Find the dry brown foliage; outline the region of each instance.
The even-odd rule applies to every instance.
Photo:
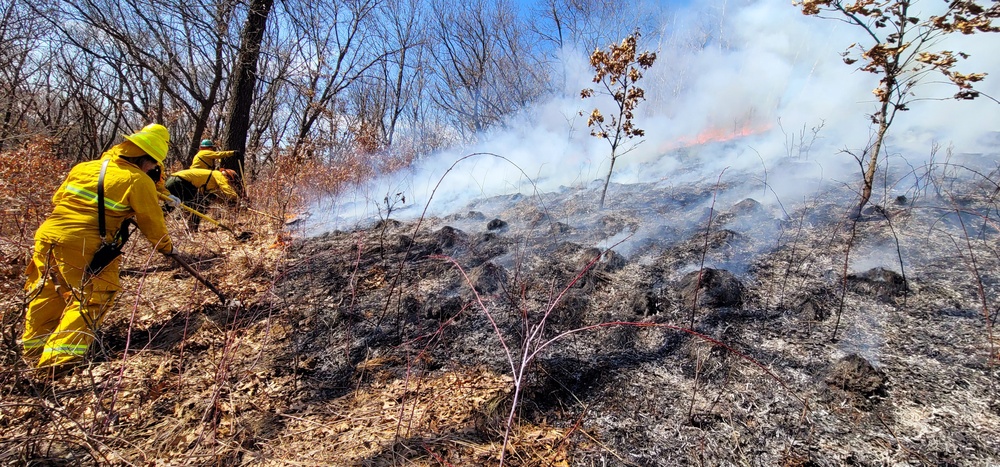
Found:
[[[226,307],[206,287],[134,236],[123,257],[121,294],[99,331],[86,363],[54,381],[34,372],[21,358],[17,340],[23,327],[23,260],[30,252],[32,234],[50,210],[49,199],[68,169],[40,144],[0,155],[4,212],[3,322],[0,358],[0,463],[70,463],[76,465],[232,465],[248,462],[279,466],[297,462],[337,465],[375,464],[460,465],[472,459],[491,465],[499,456],[504,403],[512,388],[509,378],[476,368],[457,368],[432,374],[419,372],[403,377],[382,370],[383,363],[377,355],[367,359],[353,371],[376,382],[322,401],[304,396],[319,391],[302,378],[311,363],[296,360],[297,318],[275,302],[276,284],[284,273],[288,232],[286,224],[312,196],[334,192],[346,183],[404,164],[405,157],[379,159],[366,154],[334,167],[281,160],[247,187],[251,202],[244,208],[214,204],[207,214],[236,232],[250,232],[249,240],[241,240],[227,230],[203,221],[200,231],[189,232],[179,210],[167,215],[168,228],[178,248],[190,256],[193,268],[240,305]],[[520,465],[567,465],[565,430],[534,423],[516,427],[508,454]]]
[[[55,158],[52,154],[55,141],[51,139],[38,138],[15,150],[0,152],[0,203],[3,207],[0,213],[0,233],[6,241],[12,238],[23,239],[26,233],[32,233],[48,213],[52,194],[59,185],[68,167],[65,161]]]
[[[53,141],[48,139],[36,139],[15,150],[0,152],[0,304],[5,312],[4,327],[9,325],[8,310],[16,308],[17,298],[22,285],[20,275],[24,268],[32,245],[34,232],[51,209],[51,197],[66,171],[68,164],[52,156]]]
[[[327,162],[311,158],[295,157],[289,154],[279,154],[275,159],[275,163],[262,170],[246,188],[254,208],[268,213],[278,220],[283,221],[290,220],[301,214],[300,210],[319,198],[333,196],[341,192],[345,187],[371,179],[378,175],[396,171],[409,165],[414,157],[412,151],[371,153],[359,150]]]

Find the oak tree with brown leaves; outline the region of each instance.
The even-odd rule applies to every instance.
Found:
[[[590,62],[596,72],[592,82],[602,85],[596,92],[593,88],[582,89],[581,98],[589,98],[597,94],[607,95],[613,98],[615,106],[612,114],[606,118],[597,107],[589,115],[587,124],[591,129],[591,135],[604,139],[610,144],[611,150],[610,165],[600,199],[599,207],[603,209],[607,190],[616,160],[620,156],[632,150],[638,143],[619,153],[622,144],[628,139],[644,136],[644,131],[634,125],[633,121],[635,109],[641,100],[645,100],[644,90],[636,85],[642,75],[642,71],[651,67],[656,58],[656,53],[645,51],[637,54],[637,39],[641,36],[638,30],[623,39],[621,44],[611,44],[607,51],[597,49],[590,55]]]
[[[953,69],[960,59],[968,58],[967,54],[960,51],[940,50],[936,48],[942,38],[955,33],[966,35],[1000,30],[993,22],[1000,14],[1000,1],[976,1],[944,0],[940,14],[921,17],[914,7],[917,2],[910,0],[866,0],[846,1],[824,0],[801,0],[794,3],[804,14],[822,17],[828,15],[861,28],[866,42],[853,44],[841,55],[848,66],[860,62],[859,69],[880,76],[878,86],[873,90],[877,103],[877,109],[870,117],[873,124],[877,126],[873,139],[861,155],[854,155],[863,171],[863,183],[860,201],[856,212],[858,216],[870,199],[879,157],[887,132],[898,112],[908,110],[908,105],[916,98],[912,90],[929,74],[941,74],[957,87],[956,99],[974,99],[981,95],[972,85],[985,77],[985,73],[961,73]]]

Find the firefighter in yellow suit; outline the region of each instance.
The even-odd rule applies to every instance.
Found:
[[[215,161],[227,158],[235,154],[235,151],[216,151],[214,142],[210,139],[205,139],[200,142],[199,150],[193,159],[190,169],[204,169],[208,170],[215,169]]]
[[[25,287],[29,301],[26,312],[22,343],[26,358],[39,357],[38,367],[59,371],[72,366],[83,358],[94,338],[95,331],[110,308],[119,289],[119,257],[95,274],[88,273],[86,269],[102,244],[98,218],[99,180],[102,170],[106,240],[111,241],[126,218],[132,218],[147,240],[163,255],[176,255],[158,201],[155,183],[148,173],[163,163],[167,152],[169,133],[163,125],[156,125],[127,136],[117,157],[84,162],[73,167],[53,198],[54,210],[36,231],[33,258],[26,271],[27,280]]]
[[[178,197],[182,203],[202,213],[206,211],[213,196],[221,198],[229,202],[237,202],[240,196],[230,183],[235,183],[237,174],[234,170],[222,168],[217,170],[203,169],[188,169],[179,171],[172,174],[164,184],[172,195]],[[199,216],[188,214],[188,225],[191,230],[197,230],[201,220]]]

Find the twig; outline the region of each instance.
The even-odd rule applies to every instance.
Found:
[[[729,167],[728,166],[720,172],[713,195],[713,199],[710,208],[708,221],[705,233],[705,239],[701,256],[700,261],[697,281],[693,299],[691,305],[691,311],[689,321],[689,327],[694,329],[694,323],[698,300],[698,296],[701,286],[703,276],[705,259],[707,255],[708,245],[711,230],[711,226],[714,214],[714,208],[717,198],[718,190],[721,183],[721,178]]]

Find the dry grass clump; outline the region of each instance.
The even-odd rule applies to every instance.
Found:
[[[512,378],[481,369],[455,369],[426,375],[411,375],[403,379],[388,379],[342,397],[303,408],[302,412],[286,415],[285,431],[263,447],[267,457],[273,459],[273,465],[302,464],[317,465],[467,465],[470,461],[480,465],[497,464],[501,448],[504,412],[503,402],[508,401],[512,387]],[[510,465],[567,465],[567,430],[526,424],[515,430],[508,455],[515,459]],[[378,373],[378,363],[363,362],[365,366]],[[483,437],[483,433],[492,433],[494,437]]]

